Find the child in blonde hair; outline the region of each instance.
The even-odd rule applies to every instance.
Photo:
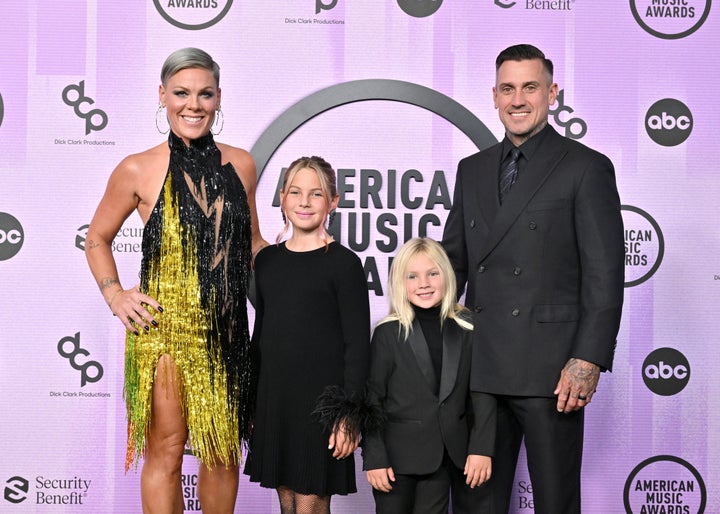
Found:
[[[282,514],[329,514],[331,495],[356,493],[353,452],[358,447],[363,389],[368,376],[370,327],[368,288],[361,261],[354,253],[333,239],[327,229],[339,200],[334,169],[324,159],[315,156],[296,159],[284,174],[280,200],[285,226],[276,243],[259,252],[255,260],[256,314],[252,342],[259,369],[255,420],[245,472],[263,487],[276,489]]]
[[[425,238],[414,238],[404,244],[393,261],[389,276],[390,314],[377,325],[372,338],[370,375],[367,388],[367,402],[383,410],[386,420],[382,429],[363,436],[363,460],[367,478],[372,487],[377,514],[447,514],[451,495],[453,514],[490,512],[492,499],[486,487],[478,487],[490,478],[496,430],[495,400],[491,395],[469,392],[472,323],[469,312],[456,302],[455,276],[448,258],[438,242]]]

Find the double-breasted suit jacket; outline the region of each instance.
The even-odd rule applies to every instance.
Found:
[[[607,370],[611,368],[622,309],[624,280],[624,246],[622,222],[613,166],[608,158],[576,141],[564,138],[548,125],[538,136],[542,138],[530,159],[521,166],[518,180],[501,206],[498,199],[498,176],[502,143],[464,159],[459,163],[453,205],[448,217],[442,241],[457,274],[459,294],[467,283],[465,304],[474,314],[474,334],[472,390],[508,395],[552,397],[562,368],[570,357],[588,360]]]
[[[490,395],[477,394],[470,401],[469,384],[472,332],[462,328],[451,318],[444,322],[442,330],[443,345],[441,377],[436,377],[428,347],[419,322],[414,321],[408,340],[401,339],[399,323],[393,320],[376,326],[371,343],[371,367],[367,390],[369,400],[383,409],[387,417],[383,430],[363,437],[363,469],[368,470],[392,467],[396,474],[426,474],[435,472],[441,466],[445,447],[453,463],[462,470],[468,454],[493,456],[496,427],[495,399]]]

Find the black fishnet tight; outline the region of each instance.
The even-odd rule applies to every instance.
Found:
[[[281,510],[281,514],[330,514],[330,496],[321,496],[300,494],[286,487],[279,487],[277,490],[279,498]]]

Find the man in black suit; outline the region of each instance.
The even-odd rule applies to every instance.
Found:
[[[613,166],[607,157],[575,141],[562,137],[548,123],[549,106],[555,102],[559,87],[553,81],[553,65],[540,50],[530,45],[515,45],[501,52],[496,61],[496,84],[493,90],[494,103],[506,131],[504,141],[459,162],[453,205],[443,234],[443,244],[456,271],[459,295],[467,283],[466,304],[474,313],[471,390],[495,395],[498,401],[498,433],[491,483],[498,513],[508,512],[519,448],[524,437],[536,514],[574,514],[580,512],[580,480],[583,442],[583,412],[595,393],[601,371],[611,370],[622,307],[624,280],[624,251],[623,228]]]

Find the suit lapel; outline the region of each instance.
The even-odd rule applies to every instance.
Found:
[[[547,135],[548,141],[537,149],[531,161],[527,163],[526,169],[520,169],[521,177],[516,183],[492,222],[489,234],[485,240],[479,256],[482,261],[495,247],[526,207],[529,202],[538,190],[552,173],[565,155],[566,151],[558,134],[554,130]],[[497,198],[493,205],[499,204]]]
[[[455,321],[449,319],[444,322],[442,331],[443,339],[443,358],[438,401],[443,402],[453,391],[457,377],[460,361],[462,346],[462,338],[461,329]]]
[[[433,367],[427,343],[422,331],[419,321],[416,318],[413,322],[412,330],[409,337],[408,342],[415,356],[418,365],[432,391],[436,390],[437,379]]]
[[[499,207],[497,175],[493,170],[499,169],[502,144],[497,144],[484,155],[484,160],[478,163],[478,168],[483,171],[480,172],[476,182],[477,186],[475,190],[476,196],[476,205],[480,207],[482,217],[486,226],[491,228],[498,212]]]

